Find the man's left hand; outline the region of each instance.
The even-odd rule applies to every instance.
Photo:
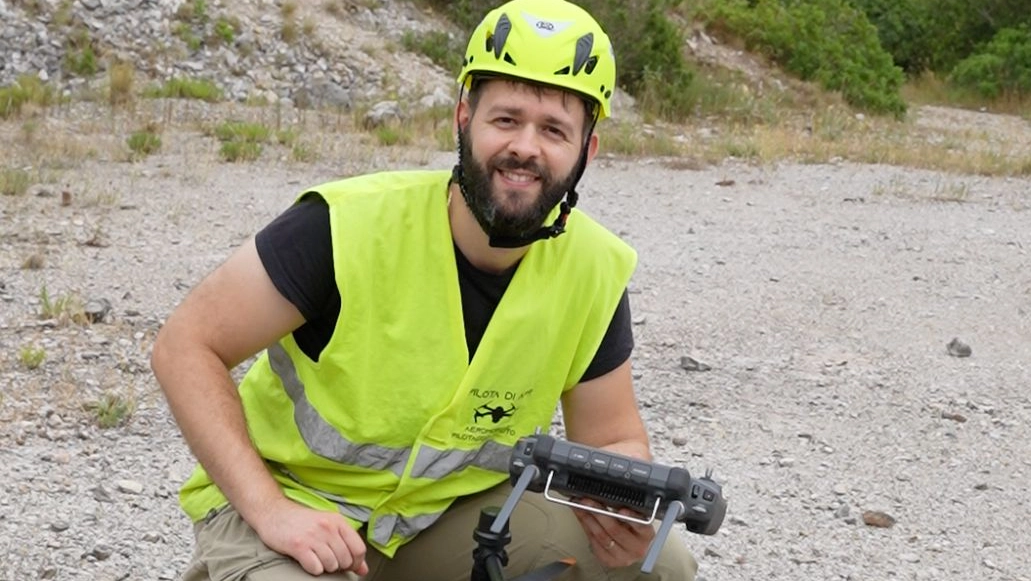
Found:
[[[572,509],[591,543],[592,552],[605,567],[612,568],[626,567],[641,561],[644,557],[650,544],[657,534],[652,526],[625,521],[580,509]],[[577,499],[577,502],[593,508],[604,509],[599,503],[586,499]],[[641,519],[641,515],[623,508],[619,513]]]

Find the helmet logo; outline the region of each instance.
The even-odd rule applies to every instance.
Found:
[[[523,11],[522,16],[529,26],[535,30],[541,37],[547,38],[559,34],[575,23],[571,22],[556,22],[539,18]]]

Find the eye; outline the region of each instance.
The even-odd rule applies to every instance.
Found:
[[[561,127],[553,125],[549,125],[544,128],[545,133],[555,138],[564,140],[566,137],[566,132]]]

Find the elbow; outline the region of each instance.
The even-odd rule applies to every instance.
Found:
[[[167,324],[159,330],[152,347],[150,358],[150,367],[159,384],[163,387],[163,383],[162,378],[168,366],[172,351],[169,345],[171,341],[169,328]]]

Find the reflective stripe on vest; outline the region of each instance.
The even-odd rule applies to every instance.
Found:
[[[411,452],[411,448],[393,448],[371,444],[358,444],[344,439],[311,405],[305,394],[304,387],[298,376],[293,362],[282,346],[277,343],[268,348],[269,362],[274,373],[278,376],[294,405],[294,415],[297,426],[303,439],[312,452],[324,458],[343,464],[349,464],[379,470],[389,470],[400,478]]]
[[[269,363],[274,373],[278,376],[294,405],[294,414],[298,429],[307,446],[315,453],[329,460],[343,464],[378,470],[389,470],[400,478],[411,454],[412,448],[394,448],[372,444],[360,444],[348,441],[319,415],[318,411],[313,408],[305,395],[304,387],[297,375],[293,362],[280,344],[276,343],[268,348]],[[438,450],[426,445],[421,447],[412,468],[411,477],[439,479],[470,466],[507,474],[511,448],[493,441],[487,441],[478,450]],[[319,493],[325,498],[333,500],[327,493]]]

